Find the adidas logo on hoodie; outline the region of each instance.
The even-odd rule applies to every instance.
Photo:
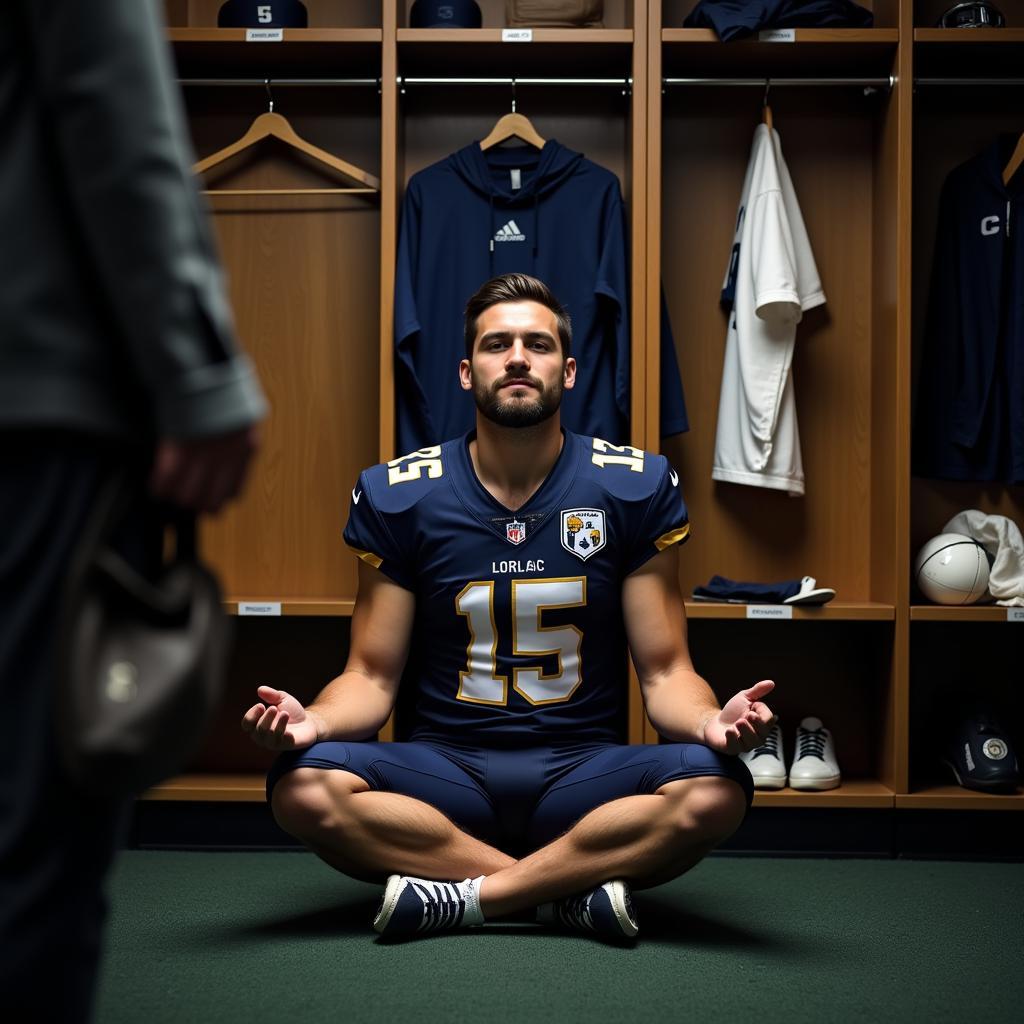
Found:
[[[501,228],[496,233],[494,237],[494,241],[499,242],[522,242],[526,240],[525,234],[521,233],[514,220],[510,220]]]

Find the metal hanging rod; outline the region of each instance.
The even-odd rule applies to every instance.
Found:
[[[1020,86],[1024,85],[1024,78],[954,78],[925,77],[914,79],[914,86],[982,86],[987,87]]]
[[[895,85],[895,76],[874,78],[739,78],[735,79],[713,78],[662,78],[662,85],[754,87],[801,87],[805,86],[877,88],[891,90]],[[411,85],[532,85],[607,86],[632,87],[632,78],[513,78],[400,77],[396,79],[400,86]],[[274,86],[299,87],[380,87],[382,81],[377,78],[274,78],[269,81]],[[921,77],[914,79],[914,86],[974,86],[979,87],[1024,86],[1024,77],[964,78]],[[267,78],[179,78],[179,85],[190,87],[257,87],[266,85]]]
[[[379,78],[271,78],[268,83],[273,86],[315,87],[328,86],[333,87],[346,86],[379,88],[381,83]],[[183,86],[218,87],[267,86],[268,78],[184,78],[177,81]]]
[[[400,86],[415,85],[477,85],[515,87],[522,85],[532,86],[614,86],[622,88],[631,88],[633,83],[633,78],[533,78],[507,77],[503,78],[493,77],[405,77],[399,76],[397,80]]]
[[[891,75],[883,77],[779,78],[773,77],[749,78],[698,78],[690,77],[684,78],[668,77],[661,79],[664,86],[682,85],[693,86],[707,86],[752,87],[763,88],[770,85],[773,89],[777,87],[859,87],[891,91],[895,85],[895,76]]]
[[[397,76],[398,86],[438,85],[529,86],[612,86],[626,88],[632,87],[633,78],[527,78],[467,77],[409,77]],[[269,83],[274,86],[312,87],[329,86],[350,86],[379,87],[382,80],[374,78],[270,78]],[[184,86],[207,87],[222,87],[265,86],[268,80],[263,78],[182,78],[177,81]]]

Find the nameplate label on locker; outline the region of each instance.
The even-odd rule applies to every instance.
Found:
[[[246,34],[246,42],[282,42],[284,38],[284,28],[268,29],[260,29],[248,28]]]
[[[1024,608],[1018,607],[1009,607],[1007,610],[1007,622],[1013,622],[1024,623]]]
[[[791,43],[796,42],[796,29],[772,29],[759,31],[758,36],[758,42],[779,43]]]
[[[748,605],[746,609],[746,619],[771,620],[791,620],[793,617],[793,609],[791,606],[769,605]]]
[[[533,41],[532,28],[502,28],[501,42],[526,43]]]
[[[281,616],[281,602],[238,602],[238,616]]]

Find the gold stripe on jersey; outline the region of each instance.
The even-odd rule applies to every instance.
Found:
[[[364,551],[354,547],[350,548],[356,556],[374,568],[379,569],[383,561],[381,557],[369,551]]]
[[[681,527],[666,533],[654,541],[657,551],[663,551],[673,545],[681,542],[688,537],[690,529],[689,522]]]

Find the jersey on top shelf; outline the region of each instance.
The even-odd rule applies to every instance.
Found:
[[[473,427],[475,411],[458,384],[457,366],[464,353],[462,319],[466,301],[486,280],[507,272],[525,272],[543,280],[567,310],[573,324],[573,353],[578,359],[576,387],[563,398],[562,419],[567,428],[620,443],[629,440],[630,358],[629,288],[624,207],[618,180],[613,173],[551,139],[540,150],[530,147],[480,149],[476,142],[411,176],[403,203],[395,289],[397,448],[407,451],[453,438]],[[661,432],[664,437],[689,429],[674,344],[663,315],[661,346]]]
[[[826,302],[789,172],[783,159],[779,134],[762,123],[756,127],[738,212],[733,248],[722,291],[722,302],[729,314],[712,479],[782,490],[798,496],[805,491],[791,367],[796,331],[804,311]]]
[[[1017,141],[1017,136],[1001,136],[983,151],[949,172],[941,193],[915,418],[913,468],[917,476],[952,480],[1024,482],[1024,171],[1018,171],[1006,186],[1001,174]]]
[[[484,746],[513,748],[556,742],[619,742],[627,708],[627,648],[621,601],[622,580],[659,552],[688,538],[688,517],[676,476],[664,457],[565,431],[561,455],[537,493],[514,513],[495,500],[478,481],[468,449],[473,433],[363,471],[355,487],[345,539],[361,558],[416,595],[415,622],[402,686],[415,692],[412,739],[457,741],[467,734]]]

